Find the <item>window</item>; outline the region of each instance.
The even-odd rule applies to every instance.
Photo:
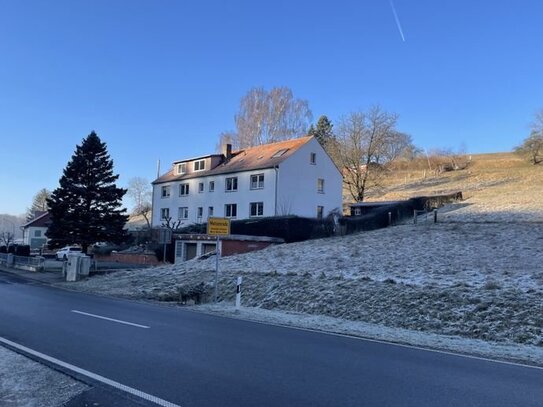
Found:
[[[213,206],[209,206],[208,209],[208,217],[212,217],[213,215],[214,210]]]
[[[201,181],[198,185],[198,191],[199,193],[203,193],[204,191],[204,183],[202,182]]]
[[[184,196],[189,195],[189,185],[188,183],[184,183],[179,185],[179,196]]]
[[[214,181],[210,181],[209,184],[209,191],[212,192],[214,191],[215,187],[215,183]]]
[[[238,181],[237,177],[228,177],[230,178],[226,178],[226,191],[237,191],[238,187]]]
[[[356,216],[360,216],[361,214],[361,208],[357,207],[355,207],[354,210],[354,215]]]
[[[166,198],[170,197],[170,186],[162,186],[161,191],[161,196],[162,198]]]
[[[317,217],[318,219],[322,219],[323,217],[324,207],[322,206],[317,206]]]
[[[188,219],[188,207],[179,207],[178,218],[181,219]]]
[[[287,149],[282,149],[278,150],[275,154],[272,155],[272,158],[276,158],[281,156],[287,152],[288,151],[288,147]]]
[[[237,215],[237,204],[226,204],[225,207],[225,217],[230,218],[235,218]]]
[[[205,160],[201,159],[203,160],[198,160],[194,162],[194,171],[200,171],[205,170]]]
[[[177,174],[185,174],[186,172],[186,163],[181,163],[177,165]]]
[[[42,231],[40,230],[36,230],[34,234],[35,237],[41,237],[42,233]]]
[[[198,207],[197,210],[197,216],[198,218],[202,218],[203,216],[203,207]]]
[[[316,163],[316,153],[310,153],[310,164],[315,165]]]
[[[170,217],[169,214],[169,208],[161,208],[161,220],[166,220]]]
[[[320,177],[317,182],[317,192],[322,193],[324,193],[324,179],[320,179]]]
[[[250,182],[250,189],[260,189],[264,188],[264,174],[257,174],[255,175],[251,175]]]
[[[254,203],[250,203],[250,216],[253,217],[263,216],[263,202],[252,202]]]

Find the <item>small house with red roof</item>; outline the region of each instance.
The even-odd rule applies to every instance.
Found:
[[[50,223],[50,216],[49,212],[36,212],[34,218],[25,224],[21,227],[23,231],[23,244],[29,245],[31,249],[39,249],[43,247],[47,242],[47,238],[45,235],[46,232]]]

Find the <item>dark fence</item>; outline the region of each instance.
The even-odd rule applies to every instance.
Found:
[[[360,216],[339,217],[335,214],[330,215],[323,219],[307,218],[295,216],[271,217],[254,219],[232,220],[231,225],[231,234],[239,235],[262,236],[281,238],[288,243],[332,236],[338,233],[337,225],[339,225],[341,234],[347,234],[387,227],[404,219],[412,217],[415,210],[420,211],[430,211],[452,202],[462,200],[462,192],[457,192],[452,194],[433,196],[425,196],[412,198],[406,201],[397,202],[377,207],[367,214]],[[206,234],[207,223],[202,223],[175,230],[175,234]],[[173,262],[174,256],[174,243],[167,245],[166,260]],[[162,262],[163,250],[163,245],[156,245],[151,249],[155,249],[157,257]]]
[[[347,234],[354,233],[360,231],[368,231],[386,227],[407,218],[413,217],[414,211],[430,211],[443,206],[448,203],[455,202],[462,199],[462,192],[457,192],[451,194],[435,196],[425,196],[412,198],[403,202],[394,203],[376,208],[366,215],[360,216],[343,217],[338,221],[342,229],[342,233]]]
[[[257,219],[249,219],[233,221],[231,225],[231,234],[274,237],[283,239],[288,243],[330,236],[334,233],[334,221],[332,217],[322,219],[308,218],[293,216],[286,216],[282,217],[273,217]]]
[[[288,243],[330,236],[334,234],[335,230],[335,222],[333,216],[329,216],[323,219],[307,218],[295,216],[284,216],[280,217],[271,217],[252,219],[232,220],[230,234],[240,235],[261,236],[273,237],[283,239]],[[175,230],[175,233],[188,234],[206,233],[207,223],[201,224],[194,224],[187,227]]]

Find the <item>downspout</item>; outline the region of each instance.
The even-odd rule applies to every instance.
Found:
[[[276,165],[273,167],[275,171],[275,194],[274,211],[275,216],[277,216],[277,200],[278,182],[278,165]]]

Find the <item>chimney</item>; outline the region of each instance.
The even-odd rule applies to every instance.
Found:
[[[223,144],[222,149],[222,153],[225,157],[226,160],[228,160],[231,158],[232,154],[232,145],[230,144]]]

